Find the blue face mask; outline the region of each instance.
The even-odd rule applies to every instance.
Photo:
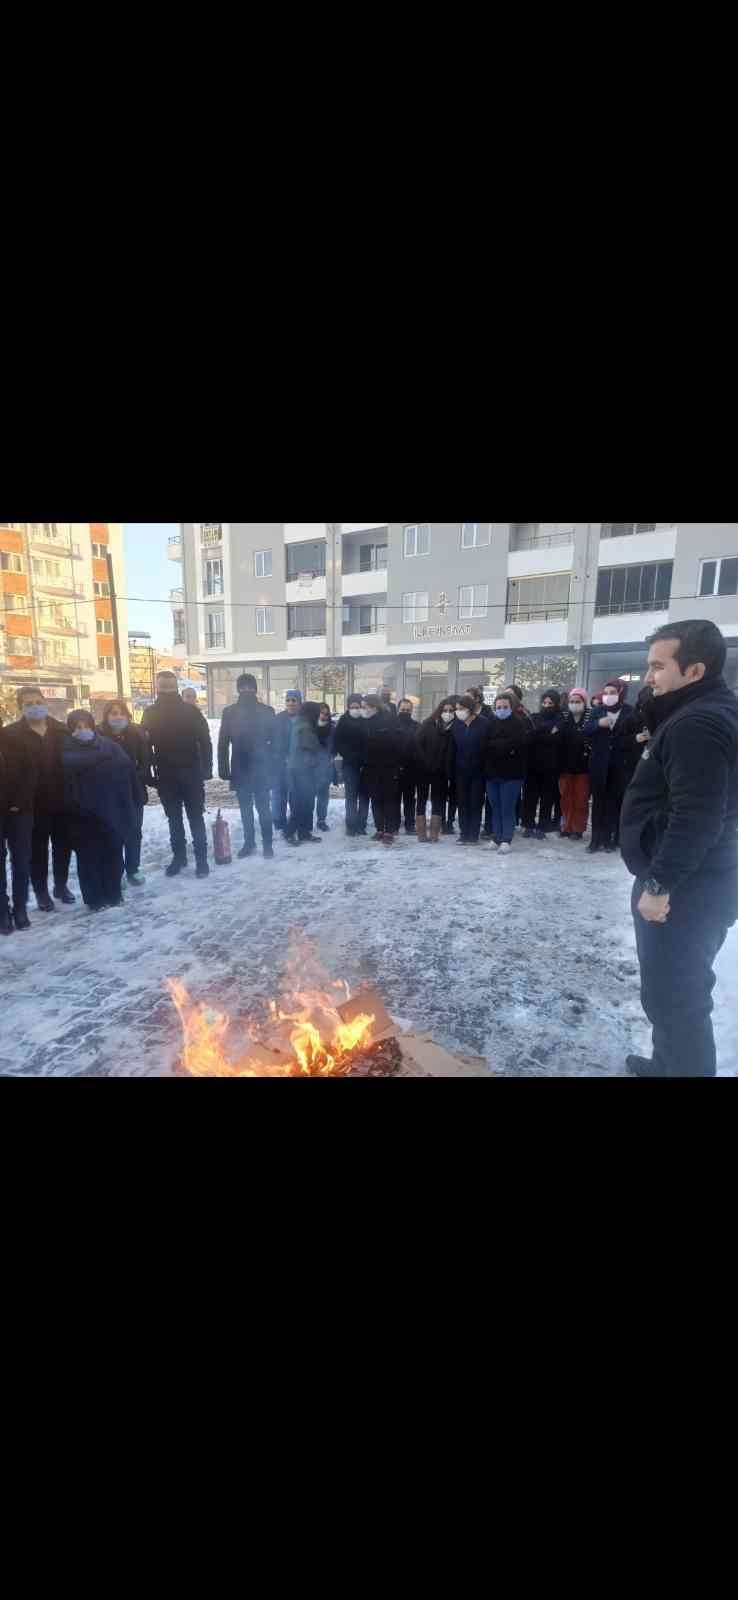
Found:
[[[496,708],[494,714],[497,719],[501,720],[505,720],[512,716],[512,710],[509,708]]]
[[[47,715],[47,708],[44,703],[25,706],[23,714],[29,721],[40,721],[45,719]]]
[[[128,718],[124,717],[112,717],[108,718],[110,727],[117,731],[123,731],[128,725]]]
[[[81,727],[74,729],[73,738],[82,743],[89,743],[94,739],[95,735],[94,731],[88,728]]]

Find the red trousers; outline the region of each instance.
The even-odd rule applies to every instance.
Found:
[[[589,798],[589,778],[587,774],[561,776],[559,780],[563,825],[563,832],[584,834],[587,830]]]

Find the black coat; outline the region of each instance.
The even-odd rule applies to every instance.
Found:
[[[379,710],[374,717],[366,720],[367,740],[364,762],[365,768],[370,771],[387,770],[399,770],[402,764],[405,747],[404,736],[396,713],[388,710]]]
[[[555,775],[561,773],[564,754],[564,743],[563,736],[566,725],[566,719],[560,711],[548,712],[541,711],[533,717],[533,735],[528,755],[528,770],[537,774],[544,773]]]
[[[453,765],[455,749],[452,733],[453,723],[446,728],[439,718],[432,716],[421,723],[418,733],[416,753],[419,767],[427,776],[450,775]]]
[[[154,705],[145,710],[141,727],[152,748],[152,768],[155,782],[186,773],[197,774],[205,781],[212,777],[213,755],[211,739],[207,722],[197,707],[182,700],[179,695],[170,693],[158,697]]]
[[[0,737],[11,771],[11,778],[17,798],[12,802],[21,812],[47,816],[62,813],[65,807],[64,779],[61,758],[67,734],[65,726],[52,718],[48,718],[46,734],[42,737],[33,731],[24,717],[2,730]]]
[[[589,770],[590,752],[590,743],[585,733],[586,713],[578,722],[569,712],[563,734],[563,757],[560,770],[563,776],[578,776],[587,774]]]
[[[493,716],[489,722],[489,733],[484,752],[484,763],[485,775],[488,781],[501,781],[524,780],[527,773],[527,759],[534,732],[514,714],[505,720]]]
[[[482,776],[484,768],[484,753],[489,731],[489,720],[478,714],[469,722],[465,724],[457,716],[451,729],[454,746],[453,764],[456,775],[460,777]]]
[[[218,747],[218,772],[222,781],[231,781],[235,789],[250,782],[271,784],[275,765],[274,744],[277,719],[273,708],[259,702],[254,693],[246,693],[239,696],[238,702],[225,708],[222,715]]]
[[[698,875],[717,894],[724,893],[734,915],[738,910],[735,903],[738,868],[738,701],[721,676],[656,699],[656,717],[663,717],[643,751],[633,779],[624,798],[620,824],[621,851],[627,867],[637,877],[653,877],[669,892]]]
[[[402,766],[407,771],[413,771],[418,761],[417,741],[421,725],[406,713],[397,713],[397,719],[398,727],[401,731],[403,742],[403,749]]]
[[[363,717],[354,718],[345,712],[339,720],[335,732],[335,752],[342,757],[345,764],[359,770],[363,764],[367,745],[367,723]]]
[[[99,730],[104,737],[110,739],[126,754],[133,765],[136,778],[136,791],[139,805],[146,806],[148,799],[147,784],[153,784],[151,769],[151,750],[147,739],[140,726],[130,722],[122,732],[118,732],[110,727],[108,720],[104,717]]]
[[[94,740],[88,744],[83,744],[66,734],[62,756],[67,810],[73,817],[97,819],[115,839],[123,841],[134,832],[137,824],[138,784],[133,763],[118,744],[96,733]]]
[[[634,773],[641,751],[635,737],[639,730],[640,724],[633,709],[624,704],[613,729],[599,727],[600,720],[607,714],[606,709],[596,710],[586,720],[584,733],[591,750],[589,769],[591,787],[613,789],[621,793],[625,791]]]

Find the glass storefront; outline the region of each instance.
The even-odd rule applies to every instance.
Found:
[[[423,661],[406,661],[404,695],[414,703],[416,718],[421,721],[430,716],[440,702],[448,693],[449,663],[447,659],[430,659]]]
[[[293,664],[270,664],[268,672],[268,702],[278,713],[285,708],[285,697],[287,690],[294,689],[304,690],[304,670],[301,661]]]
[[[508,657],[503,655],[493,657],[473,658],[462,658],[458,659],[457,692],[461,694],[474,687],[482,687],[494,691],[507,687],[510,681],[506,674]]]
[[[215,666],[208,669],[211,694],[211,715],[216,718],[221,716],[225,707],[236,702],[238,698],[237,679],[244,672],[249,672],[256,678],[258,695],[263,699],[265,698],[265,668],[248,664],[244,666]]]
[[[334,713],[344,713],[346,706],[348,669],[344,663],[321,663],[307,664],[305,693],[310,700],[327,703]]]
[[[395,658],[391,660],[357,661],[353,664],[353,692],[365,694],[388,688],[397,701],[402,695],[402,677],[403,661]]]

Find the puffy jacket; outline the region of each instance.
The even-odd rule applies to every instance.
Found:
[[[197,707],[182,700],[178,694],[169,693],[159,696],[153,706],[147,708],[142,719],[142,728],[152,747],[152,766],[155,781],[183,773],[199,772],[203,780],[211,779],[213,768],[213,751],[208,724]]]
[[[259,702],[254,693],[245,693],[239,697],[238,702],[224,709],[218,743],[218,772],[222,781],[230,781],[236,789],[249,780],[260,780],[271,782],[274,763],[274,744],[277,720],[273,708]]]
[[[484,752],[484,768],[486,778],[490,781],[524,780],[527,773],[527,760],[534,733],[522,720],[514,715],[504,720],[493,716],[488,723],[488,738]]]

